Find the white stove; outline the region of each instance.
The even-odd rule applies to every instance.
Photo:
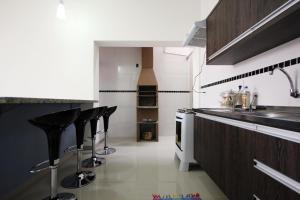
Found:
[[[175,152],[177,157],[179,158],[180,162],[179,170],[182,171],[188,171],[189,169],[189,164],[192,163],[197,163],[194,159],[194,113],[189,109],[179,109],[176,113],[176,150]]]

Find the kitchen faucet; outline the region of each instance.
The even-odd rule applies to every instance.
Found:
[[[299,93],[295,86],[294,85],[294,84],[291,77],[290,76],[283,68],[279,67],[277,67],[270,71],[270,75],[273,75],[275,69],[277,69],[281,71],[281,72],[285,74],[289,81],[291,89],[290,90],[290,96],[295,97],[293,98],[297,98],[299,97]]]

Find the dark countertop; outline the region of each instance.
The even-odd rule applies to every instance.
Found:
[[[298,132],[300,132],[300,107],[263,107],[263,109],[259,109],[252,112],[245,111],[239,110],[235,111],[225,108],[224,109],[220,108],[203,108],[193,109],[195,113],[200,113],[217,116],[236,120],[268,126],[288,130]]]
[[[38,103],[36,104],[45,103],[76,103],[80,104],[85,103],[94,103],[99,101],[93,100],[85,100],[67,99],[59,99],[41,98],[36,98],[10,97],[0,97],[0,104],[24,104],[28,103],[29,104]]]

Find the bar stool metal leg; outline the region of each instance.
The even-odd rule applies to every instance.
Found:
[[[57,185],[58,181],[57,174],[58,164],[54,164],[56,165],[50,166],[51,174],[51,189],[50,187],[51,194],[49,195],[52,195],[43,199],[45,200],[77,200],[76,196],[74,194],[70,193],[57,193],[58,183]]]
[[[51,199],[52,199],[56,198],[57,194],[57,170],[58,166],[56,165],[54,166],[50,166],[51,172]]]
[[[77,170],[75,174],[70,175],[63,179],[63,180],[61,183],[61,185],[65,188],[71,188],[69,189],[79,188],[83,187],[89,184],[93,181],[95,180],[95,174],[91,171],[83,171],[81,162],[83,148],[79,149],[77,149]]]
[[[93,138],[92,141],[92,157],[87,159],[83,161],[82,165],[84,166],[82,167],[88,168],[92,168],[97,167],[104,163],[105,163],[105,158],[101,158],[96,156],[95,143],[96,138]]]
[[[105,158],[101,158],[96,156],[96,149],[95,145],[96,141],[97,128],[98,120],[102,117],[108,107],[104,106],[102,107],[96,108],[97,110],[97,114],[94,118],[90,120],[91,133],[92,145],[92,153],[91,157],[83,161],[83,167],[90,168],[98,167],[99,166],[105,162]]]
[[[111,115],[112,114],[116,111],[117,107],[118,106],[115,106],[111,107],[107,108],[107,109],[104,115],[103,116],[104,132],[105,136],[105,140],[104,149],[100,152],[96,154],[101,155],[108,155],[116,152],[116,149],[114,148],[108,147],[107,144],[107,139],[108,139],[107,135],[109,124],[109,119]]]
[[[93,181],[95,180],[95,174],[91,171],[83,170],[82,167],[82,158],[83,146],[85,127],[88,121],[89,121],[94,118],[97,114],[97,109],[88,109],[90,110],[81,111],[80,115],[79,116],[74,123],[75,123],[76,133],[77,153],[77,168],[76,172],[70,175],[63,179],[61,183],[62,186],[66,188],[71,188],[71,189],[83,187],[89,184]]]
[[[108,131],[104,132],[105,136],[104,140],[105,138],[104,145],[104,149],[100,152],[99,153],[97,152],[98,155],[108,155],[116,152],[116,149],[111,147],[108,147],[107,144],[107,132]]]

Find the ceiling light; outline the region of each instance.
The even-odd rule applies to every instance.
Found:
[[[60,0],[59,3],[58,7],[57,8],[57,15],[56,13],[57,18],[62,20],[66,19],[65,9],[64,5],[63,0]]]

